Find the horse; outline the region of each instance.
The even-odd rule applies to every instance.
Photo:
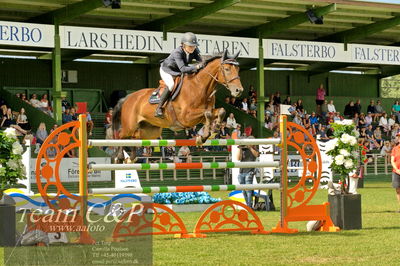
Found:
[[[183,83],[178,96],[172,101],[168,101],[164,109],[164,118],[154,117],[155,110],[157,105],[149,103],[149,99],[154,90],[150,88],[139,90],[128,95],[119,101],[115,107],[112,118],[112,126],[115,133],[115,138],[124,139],[156,139],[160,137],[163,128],[168,128],[174,131],[182,130],[193,127],[200,123],[204,123],[203,135],[196,138],[196,143],[200,145],[206,141],[211,134],[211,125],[215,119],[215,128],[218,129],[225,115],[225,110],[222,108],[215,109],[216,93],[217,84],[222,84],[228,89],[233,97],[239,97],[243,91],[243,87],[240,80],[239,73],[239,65],[237,61],[238,53],[233,56],[228,56],[226,49],[222,56],[221,55],[212,57],[204,62],[204,67],[195,74],[188,74],[183,77]]]

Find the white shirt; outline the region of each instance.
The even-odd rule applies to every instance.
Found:
[[[381,117],[379,121],[379,126],[387,126],[388,124],[388,120],[386,118],[382,117]]]
[[[336,113],[336,110],[334,105],[333,104],[329,104],[327,105],[328,111],[328,112],[332,112]]]
[[[229,117],[227,118],[227,122],[226,124],[227,128],[236,128],[237,124],[235,118],[231,118]]]
[[[388,148],[386,145],[384,145],[381,150],[380,155],[383,156],[387,155],[387,152],[390,153],[391,149],[390,145]]]
[[[242,108],[244,111],[248,111],[248,103],[246,102],[242,102]]]
[[[33,104],[31,105],[37,108],[41,107],[41,102],[39,100],[35,99],[31,98],[33,99],[30,99],[30,103]]]
[[[394,120],[391,118],[389,118],[388,121],[388,123],[390,127],[394,125],[395,124],[395,120]]]

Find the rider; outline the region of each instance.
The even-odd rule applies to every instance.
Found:
[[[200,50],[196,47],[198,46],[197,37],[191,32],[186,32],[183,36],[181,40],[181,46],[172,51],[170,55],[166,59],[162,61],[160,69],[160,74],[162,79],[165,83],[167,87],[164,91],[160,98],[160,102],[156,110],[155,115],[157,117],[163,117],[163,112],[162,107],[168,98],[170,94],[174,87],[174,76],[178,76],[184,73],[195,73],[205,65],[201,63],[194,66],[188,66],[194,58],[198,63],[203,61],[200,55]]]

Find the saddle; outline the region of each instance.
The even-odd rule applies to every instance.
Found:
[[[167,87],[164,81],[160,79],[158,88],[154,89],[149,99],[149,103],[152,104],[158,104],[160,101],[160,97],[164,90],[168,88]],[[179,94],[182,86],[183,80],[183,74],[180,76],[175,77],[174,82],[174,87],[171,94],[172,95],[170,98],[171,101],[174,101]]]

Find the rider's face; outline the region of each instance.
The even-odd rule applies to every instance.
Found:
[[[190,54],[193,53],[196,48],[196,46],[189,46],[184,44],[183,47],[183,48],[186,52]]]

